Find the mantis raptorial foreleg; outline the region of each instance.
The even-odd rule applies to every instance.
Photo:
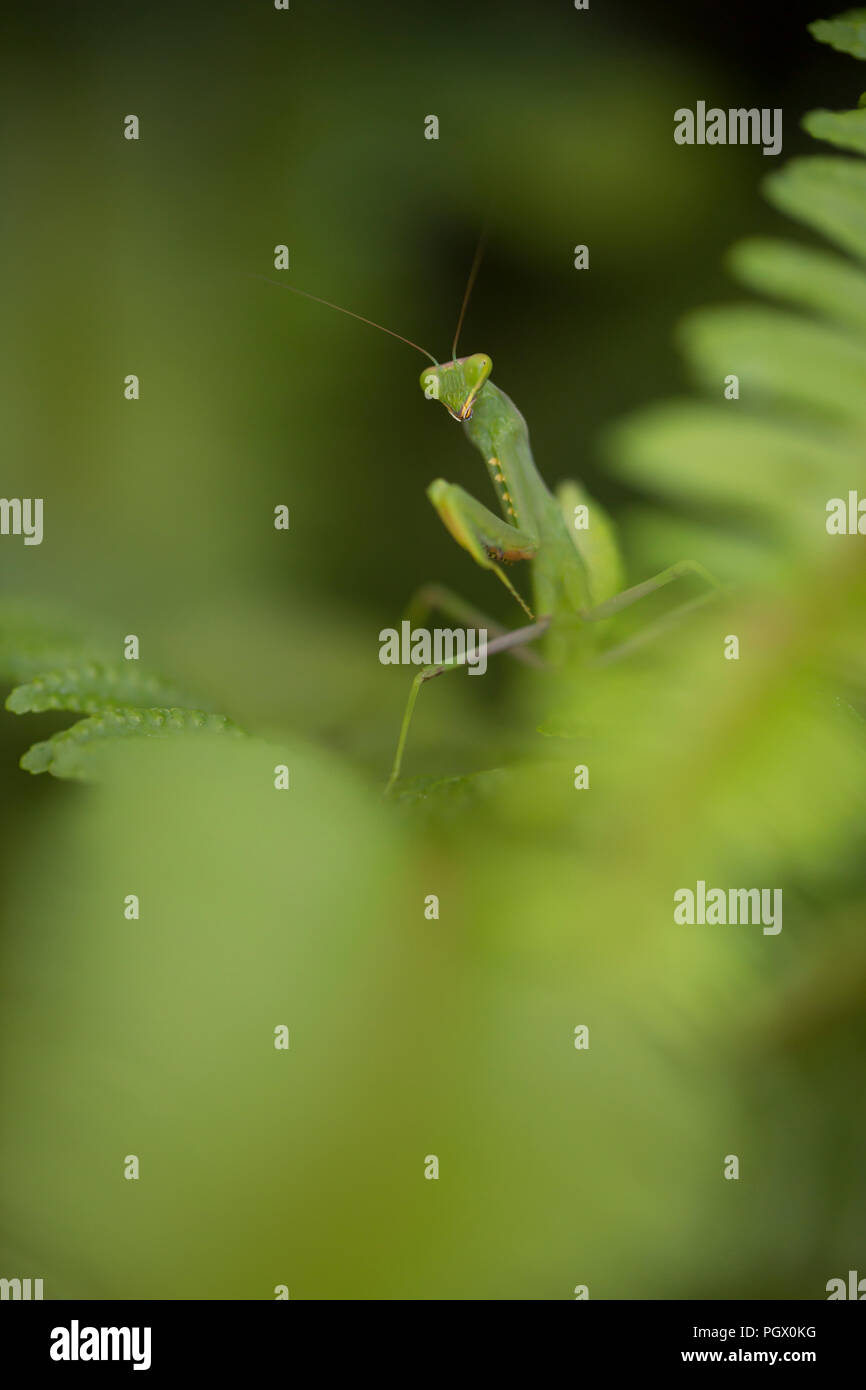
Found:
[[[460,486],[438,479],[428,489],[428,496],[451,534],[480,567],[493,571],[531,619],[535,616],[501,568],[502,563],[511,563],[517,560],[531,560],[537,555],[539,543],[537,534],[527,528],[523,529],[496,515]]]

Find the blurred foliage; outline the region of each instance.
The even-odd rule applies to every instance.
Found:
[[[375,633],[411,588],[420,544],[447,581],[474,583],[415,500],[453,436],[393,387],[391,345],[360,347],[313,312],[271,302],[255,322],[236,309],[249,292],[191,282],[164,335],[165,296],[129,273],[154,236],[182,264],[191,245],[230,247],[258,268],[277,236],[260,184],[278,185],[299,246],[325,246],[360,169],[368,175],[342,259],[351,306],[368,312],[376,270],[392,284],[394,327],[412,333],[404,308],[434,312],[440,275],[408,285],[440,206],[471,222],[481,186],[510,226],[503,260],[540,257],[575,238],[574,168],[587,186],[584,238],[614,257],[677,258],[667,190],[689,189],[688,234],[706,255],[711,222],[731,212],[724,158],[674,167],[672,63],[594,44],[578,91],[559,18],[525,34],[508,8],[479,64],[471,11],[458,44],[435,26],[364,35],[325,6],[297,37],[297,86],[275,83],[285,54],[262,19],[219,68],[223,98],[246,92],[254,56],[255,101],[199,110],[191,56],[181,44],[141,70],[159,128],[129,159],[104,136],[104,166],[82,160],[84,185],[69,212],[86,259],[94,225],[105,229],[89,270],[112,259],[124,290],[103,308],[85,269],[61,284],[88,304],[79,360],[63,359],[64,447],[102,461],[63,490],[47,432],[43,462],[17,491],[46,493],[46,544],[19,560],[10,588],[82,601],[96,578],[105,622],[69,621],[3,602],[0,653],[16,706],[42,721],[151,696],[124,688],[120,633],[140,632],[147,666],[173,672],[199,708],[231,714],[253,737],[104,740],[98,782],[60,788],[10,772],[3,951],[4,1272],[45,1277],[47,1297],[269,1298],[285,1282],[294,1298],[568,1298],[578,1282],[594,1297],[824,1297],[825,1281],[858,1265],[866,1231],[862,1167],[866,1122],[853,1104],[864,1046],[864,571],[858,538],[826,535],[824,504],[862,477],[865,274],[857,260],[764,237],[736,248],[731,263],[745,284],[794,305],[795,311],[734,305],[690,317],[681,337],[696,380],[714,396],[644,410],[608,436],[608,471],[584,478],[622,525],[633,572],[692,555],[725,579],[729,592],[620,662],[562,674],[510,671],[428,688],[409,752],[427,773],[386,804],[379,793],[404,691],[376,661]],[[575,290],[542,280],[539,311],[513,348],[516,296],[530,285],[496,265],[510,292],[482,305],[504,345],[502,379],[544,441],[569,439],[567,401],[598,353],[596,424],[618,395],[647,400],[661,308],[675,309],[669,282],[646,292],[639,323],[626,286],[627,327],[574,352]],[[866,206],[859,159],[791,160],[766,183],[771,200],[859,257]],[[674,925],[673,891],[696,882],[783,888],[784,930]],[[181,189],[177,129],[191,142],[222,140],[226,164],[244,177],[221,204],[207,181]],[[400,183],[418,150],[417,92],[466,136],[460,153],[426,149],[424,176]],[[140,416],[103,408],[119,355],[143,361]],[[98,67],[96,105],[113,113],[131,108],[123,68]],[[291,108],[282,162],[255,136]],[[333,247],[304,284],[338,298]],[[290,545],[261,522],[277,501],[292,503]],[[10,408],[11,452],[24,459],[34,423]],[[627,336],[645,373],[639,390],[616,373]],[[332,65],[322,89],[305,73],[325,33]],[[14,367],[22,394],[36,362],[30,325]],[[34,182],[25,216],[50,212],[59,189]],[[208,58],[234,30],[218,10],[203,44]],[[565,711],[569,738],[534,733],[553,707]],[[629,144],[638,104],[657,121],[645,145]],[[653,184],[653,213],[635,233],[636,190]],[[626,635],[666,612],[666,599],[627,616]],[[406,450],[400,467],[375,464],[392,431]],[[508,159],[488,161],[492,102]],[[822,115],[823,133],[859,138],[856,123]],[[103,178],[115,179],[114,223],[105,219]],[[291,766],[291,791],[274,791],[274,765]],[[125,1154],[140,1155],[140,1181],[122,1180]],[[740,374],[741,400],[721,400],[728,373]],[[741,1181],[723,1181],[726,1154],[740,1155]],[[573,790],[575,764],[590,766],[590,790]],[[123,919],[126,894],[140,895],[141,920]],[[290,1026],[291,1050],[273,1049],[276,1025]],[[722,659],[728,633],[740,637],[740,661]],[[441,1161],[439,1182],[422,1178],[428,1153]],[[590,1050],[574,1050],[576,1025],[590,1027]],[[543,333],[545,305],[567,298]],[[587,298],[611,289],[603,270]],[[354,389],[335,409],[335,382]]]
[[[108,639],[98,640],[96,634],[75,639],[69,616],[51,615],[26,603],[7,602],[0,617],[0,680],[23,680],[8,695],[5,708],[17,714],[64,710],[84,713],[89,716],[28,749],[21,759],[21,767],[33,773],[48,771],[61,778],[85,778],[98,774],[105,748],[118,738],[160,739],[191,733],[240,732],[223,716],[179,704],[185,697],[178,689],[139,666],[138,658],[110,660]],[[95,659],[98,651],[105,659]]]

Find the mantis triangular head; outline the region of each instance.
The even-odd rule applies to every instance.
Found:
[[[455,359],[446,363],[425,369],[420,378],[422,388],[427,398],[441,401],[454,419],[465,422],[470,419],[479,393],[490,375],[493,363],[487,354],[475,354],[468,357]]]

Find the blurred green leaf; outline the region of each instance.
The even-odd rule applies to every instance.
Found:
[[[756,239],[736,243],[727,257],[729,267],[738,280],[755,290],[792,302],[862,332],[866,329],[866,277],[856,265],[829,252],[776,239]]]
[[[92,713],[124,706],[178,706],[184,697],[177,689],[157,677],[141,671],[137,662],[112,665],[90,662],[85,665],[47,673],[15,688],[6,700],[6,708],[14,713],[41,712],[53,709],[61,709]]]
[[[866,257],[866,167],[859,161],[831,157],[811,156],[789,161],[781,170],[767,177],[763,184],[768,198],[777,208],[822,233],[845,249],[861,258]]]
[[[818,110],[808,113],[803,120],[803,128],[817,139],[825,140],[834,145],[862,154],[866,154],[866,111],[859,109],[837,112],[826,110]]]
[[[118,739],[173,739],[180,735],[221,733],[228,732],[238,735],[241,731],[223,716],[187,709],[159,709],[125,708],[107,708],[105,713],[82,720],[48,740],[33,745],[21,758],[21,768],[34,774],[48,771],[59,778],[84,778],[95,773],[97,766],[97,755],[103,752],[105,744]]]
[[[819,41],[829,44],[836,49],[862,59],[866,57],[866,10],[861,8],[844,12],[833,18],[814,21],[808,27],[811,34]]]

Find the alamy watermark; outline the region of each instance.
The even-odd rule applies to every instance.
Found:
[[[8,1278],[2,1277],[0,1281],[0,1300],[26,1301],[43,1299],[43,1278]]]
[[[825,1286],[829,1301],[838,1300],[853,1300],[862,1301],[866,1300],[866,1278],[860,1278],[857,1270],[849,1270],[847,1280],[841,1277],[831,1278]]]
[[[674,921],[678,924],[741,925],[763,925],[763,934],[776,935],[782,930],[782,889],[707,888],[706,881],[698,880],[694,891],[688,888],[680,888],[674,892]]]
[[[782,124],[783,112],[781,108],[707,108],[705,101],[697,101],[695,110],[681,107],[674,112],[674,139],[677,144],[702,145],[744,144],[762,145],[764,156],[777,156],[782,150]]]
[[[51,1332],[50,1358],[57,1361],[131,1361],[133,1370],[148,1370],[151,1365],[151,1347],[152,1329],[148,1327],[124,1327],[87,1326],[81,1327],[77,1319],[73,1319],[69,1327],[57,1326]]]
[[[379,659],[382,664],[394,664],[430,666],[466,665],[470,675],[485,674],[487,667],[487,629],[413,629],[409,620],[403,620],[399,633],[395,628],[382,629],[379,634],[380,647]]]
[[[0,498],[0,535],[24,535],[24,545],[40,545],[43,538],[43,498]]]
[[[825,525],[827,533],[831,535],[866,535],[866,498],[861,499],[857,490],[849,490],[847,499],[833,498],[827,501],[825,510],[827,514]]]

